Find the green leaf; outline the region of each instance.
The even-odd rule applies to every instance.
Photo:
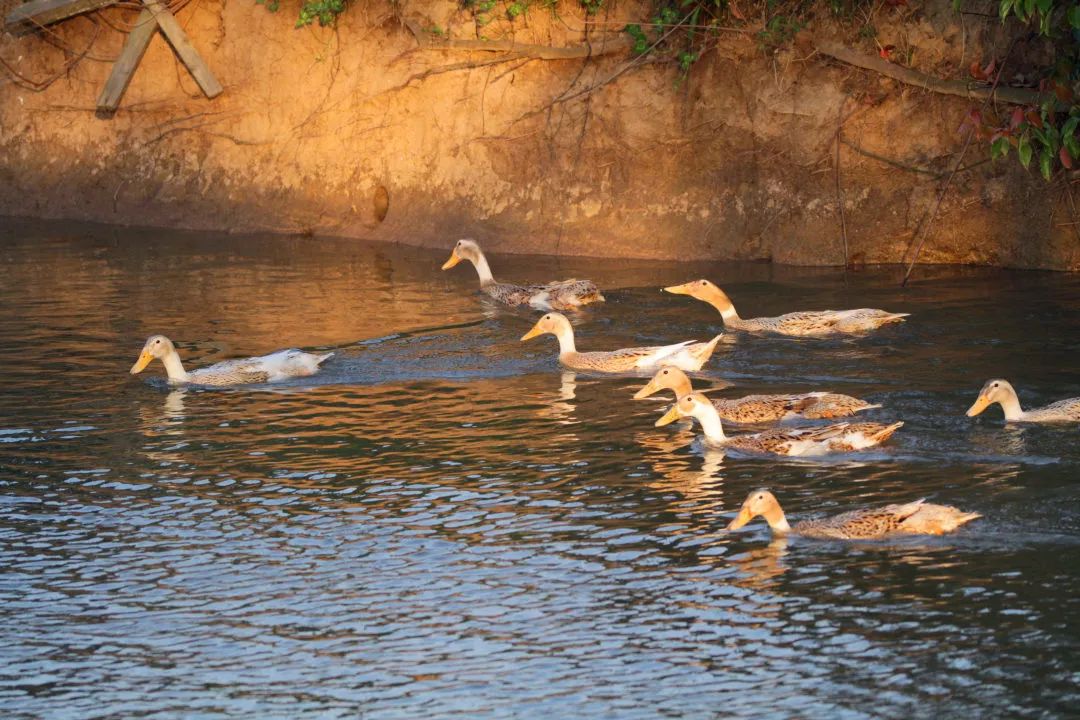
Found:
[[[1059,149],[1061,145],[1061,140],[1058,128],[1051,124],[1046,124],[1046,133],[1048,141],[1047,144],[1055,151]]]
[[[1053,4],[1053,0],[1036,0],[1035,4],[1041,14],[1045,15],[1049,14]]]
[[[1032,155],[1032,148],[1027,133],[1025,133],[1020,137],[1017,150],[1019,159],[1023,167],[1026,169],[1030,166]]]
[[[1061,135],[1064,140],[1074,135],[1076,129],[1080,121],[1080,116],[1070,116],[1063,125],[1061,131]]]
[[[1052,165],[1052,153],[1045,149],[1040,156],[1040,171],[1045,180],[1049,181],[1051,179]]]
[[[1007,156],[1010,145],[1007,137],[1000,137],[991,144],[991,157],[993,161]]]
[[[1080,143],[1074,135],[1067,135],[1063,140],[1063,144],[1073,158],[1080,158]]]
[[[1012,9],[1014,4],[1014,0],[1001,0],[1000,9],[1000,17],[1003,22],[1007,17]]]
[[[1068,21],[1071,26],[1076,29],[1080,29],[1080,5],[1075,5],[1068,10],[1067,15]]]

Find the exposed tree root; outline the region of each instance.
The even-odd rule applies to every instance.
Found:
[[[607,38],[601,43],[595,46],[591,43],[567,47],[556,47],[536,44],[518,43],[511,40],[478,40],[443,38],[423,30],[419,24],[411,19],[404,22],[421,48],[429,50],[450,50],[510,53],[520,57],[526,57],[545,60],[562,60],[587,58],[624,51],[631,47],[633,41],[624,35]]]
[[[861,53],[839,43],[826,40],[815,40],[815,47],[818,52],[850,65],[873,71],[900,82],[929,90],[936,93],[957,96],[972,99],[995,100],[1012,104],[1025,105],[1038,104],[1044,97],[1036,91],[1022,88],[973,86],[967,81],[940,79],[890,62],[882,58]]]

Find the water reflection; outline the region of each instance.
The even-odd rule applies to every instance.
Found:
[[[889,269],[849,275],[756,265],[675,265],[500,257],[505,276],[527,283],[580,274],[611,288],[608,301],[574,316],[582,347],[624,347],[711,336],[718,323],[712,310],[674,303],[655,289],[706,274],[764,316],[804,307],[895,306],[915,313],[906,327],[857,341],[803,343],[733,335],[699,384],[739,383],[731,394],[832,390],[882,403],[867,419],[908,423],[885,454],[815,462],[745,460],[700,448],[691,425],[653,428],[664,403],[630,400],[645,379],[593,377],[560,370],[551,349],[517,342],[536,314],[498,308],[476,293],[475,279],[439,273],[439,252],[327,240],[176,235],[150,242],[138,231],[69,234],[8,223],[1,248],[7,272],[0,281],[0,362],[6,370],[0,417],[0,701],[14,717],[175,715],[229,717],[403,717],[680,717],[781,715],[824,718],[847,714],[1065,716],[1080,702],[1075,681],[1080,604],[1073,591],[1080,566],[1079,457],[1070,429],[1006,427],[996,418],[964,419],[973,378],[1023,374],[1034,401],[1079,394],[1080,281],[1075,276],[930,269],[910,290],[896,290]],[[751,489],[771,486],[794,519],[920,497],[969,507],[987,518],[950,538],[884,543],[828,543],[773,539],[764,524],[727,534],[729,516]],[[157,329],[180,337],[193,366],[296,344],[340,351],[323,374],[272,388],[187,390],[127,376],[127,350]]]
[[[739,575],[735,581],[738,586],[757,592],[773,592],[779,588],[778,579],[789,569],[784,561],[787,551],[789,540],[783,536],[776,536],[765,546],[749,549],[743,552],[727,555],[725,559],[738,569]]]

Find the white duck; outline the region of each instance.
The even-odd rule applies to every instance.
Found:
[[[878,423],[841,423],[824,426],[788,428],[776,428],[757,433],[734,436],[727,436],[724,432],[718,411],[704,395],[697,391],[680,397],[675,404],[655,425],[664,426],[684,417],[693,417],[701,424],[705,434],[705,442],[711,446],[728,448],[757,455],[814,456],[837,452],[851,452],[875,446],[887,440],[904,422],[898,422],[888,426]]]
[[[545,315],[520,340],[525,341],[542,334],[548,333],[556,335],[560,346],[559,359],[562,364],[570,368],[580,370],[619,373],[651,369],[664,366],[673,366],[690,372],[699,370],[710,358],[721,336],[717,335],[709,343],[697,343],[689,341],[666,346],[655,346],[627,348],[610,351],[580,352],[576,350],[573,328],[565,315],[553,312]]]
[[[148,338],[137,360],[130,370],[131,375],[139,373],[156,358],[161,360],[171,383],[189,383],[221,386],[243,384],[273,382],[293,377],[303,377],[315,374],[322,363],[334,354],[330,353],[318,355],[294,349],[283,350],[263,356],[223,361],[214,365],[189,372],[184,369],[173,342],[163,335],[154,335]]]
[[[967,416],[973,417],[983,412],[990,404],[997,403],[1001,405],[1007,422],[1073,422],[1080,421],[1080,398],[1071,398],[1058,401],[1044,407],[1026,411],[1022,409],[1013,386],[1005,379],[992,379],[985,383],[975,402],[967,412]]]

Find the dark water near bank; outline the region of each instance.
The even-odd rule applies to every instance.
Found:
[[[610,300],[576,319],[583,350],[707,338],[718,322],[708,306],[658,293],[659,286],[707,275],[727,290],[745,316],[814,308],[871,306],[914,313],[908,324],[853,341],[812,341],[728,336],[705,373],[728,394],[833,389],[882,403],[868,418],[908,423],[881,451],[818,462],[745,460],[703,453],[685,427],[652,428],[663,402],[630,400],[642,380],[563,374],[550,336],[518,343],[537,315],[495,308],[476,295],[472,267],[439,272],[446,253],[336,241],[165,234],[5,222],[0,236],[0,715],[11,718],[362,718],[1065,717],[1080,706],[1080,429],[1004,427],[997,407],[974,421],[962,416],[985,379],[1010,378],[1028,405],[1080,394],[1080,275],[929,268],[905,291],[896,269],[851,274],[781,268],[493,257],[495,276],[529,281],[577,275],[597,279]],[[986,516],[950,537],[864,544],[773,541],[761,521],[730,536],[722,530],[748,491],[771,486],[792,518],[927,496]],[[173,337],[189,367],[293,345],[337,351],[323,374],[269,389],[169,390],[159,362],[135,379],[127,374],[145,337],[156,331]]]

